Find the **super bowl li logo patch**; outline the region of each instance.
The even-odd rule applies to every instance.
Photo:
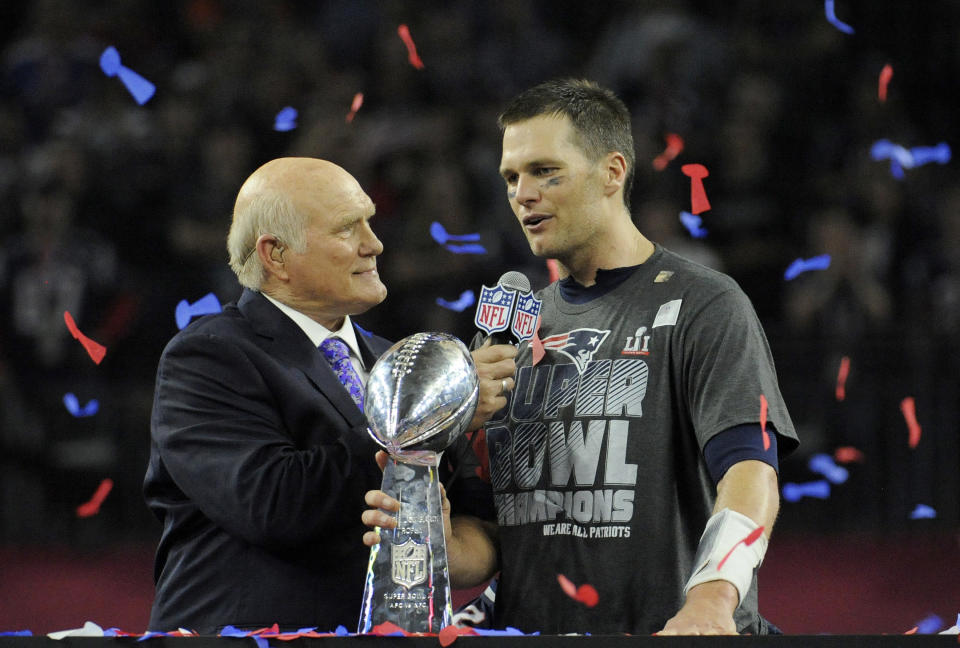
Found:
[[[426,544],[416,543],[411,538],[403,543],[393,546],[391,554],[391,581],[408,589],[425,582],[427,577],[427,571],[428,549]]]
[[[494,287],[482,286],[480,298],[477,307],[475,317],[475,325],[489,335],[498,332],[507,330],[511,324],[510,316],[514,305],[517,299],[517,291],[507,289],[498,284]]]

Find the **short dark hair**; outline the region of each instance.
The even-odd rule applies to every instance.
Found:
[[[521,92],[498,117],[498,125],[501,131],[510,125],[543,115],[566,116],[570,121],[577,136],[576,143],[591,161],[595,161],[605,154],[616,151],[621,153],[627,161],[627,173],[624,185],[624,204],[629,208],[634,177],[635,155],[630,113],[625,104],[611,91],[589,80],[566,78],[548,81]]]

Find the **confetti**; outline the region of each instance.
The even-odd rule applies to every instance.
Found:
[[[834,457],[836,461],[841,463],[862,462],[864,458],[863,452],[852,446],[840,446],[834,452]]]
[[[461,312],[475,303],[475,293],[471,290],[464,290],[457,300],[451,302],[440,297],[436,298],[436,303],[443,307],[457,312]]]
[[[784,277],[787,281],[792,280],[802,273],[813,270],[823,270],[829,268],[831,261],[831,256],[828,254],[823,254],[806,260],[799,258],[792,262],[785,272]]]
[[[461,631],[454,625],[448,625],[441,629],[438,635],[439,644],[445,648],[455,642],[461,633]]]
[[[845,384],[849,374],[850,364],[850,358],[846,356],[842,357],[838,373],[835,395],[837,401],[841,401],[845,400]]]
[[[813,472],[821,474],[830,482],[834,484],[841,484],[848,480],[849,474],[845,468],[836,465],[830,455],[823,453],[816,453],[808,460],[808,468]]]
[[[599,595],[596,589],[592,585],[584,584],[577,588],[576,596],[575,598],[589,608],[595,607],[599,601]]]
[[[765,395],[761,394],[760,397],[760,419],[763,442],[764,450],[766,451],[770,449],[771,442],[766,428],[768,409],[768,403]]]
[[[124,85],[139,105],[145,104],[154,94],[156,89],[155,85],[134,71],[122,65],[119,53],[113,46],[109,46],[102,52],[99,62],[102,71],[109,77],[118,76]]]
[[[449,234],[441,223],[435,221],[430,224],[430,235],[437,243],[443,245],[451,241],[461,242],[474,241],[480,241],[480,233],[474,233],[458,235]]]
[[[588,607],[595,607],[599,601],[599,595],[594,587],[588,584],[584,584],[578,587],[563,574],[557,574],[557,580],[564,592],[569,597],[582,603]]]
[[[904,179],[904,169],[912,168],[915,165],[913,156],[909,150],[886,139],[882,139],[877,141],[871,146],[870,155],[874,161],[889,160],[890,164],[891,175],[898,180]]]
[[[566,576],[562,574],[557,574],[557,580],[563,590],[565,594],[572,598],[576,598],[577,591],[575,586]]]
[[[782,491],[784,499],[790,502],[796,502],[805,497],[813,497],[821,499],[827,499],[830,494],[830,483],[824,479],[805,483],[798,483],[788,482],[784,484]]]
[[[709,176],[709,172],[703,164],[686,164],[681,167],[681,172],[691,178],[691,212],[694,214],[699,214],[710,209],[710,205],[706,195],[702,179]]]
[[[937,515],[935,509],[925,504],[917,504],[913,511],[909,515],[909,519],[931,519],[936,518]]]
[[[839,30],[847,34],[854,34],[854,29],[849,25],[839,20],[835,13],[834,0],[825,0],[825,9],[826,19]]]
[[[354,95],[352,102],[350,112],[346,115],[345,119],[346,123],[352,123],[353,119],[363,103],[364,97],[364,93],[359,92]]]
[[[701,227],[702,223],[701,217],[682,210],[679,216],[681,222],[693,238],[702,238],[706,236],[708,232]]]
[[[943,625],[943,621],[937,614],[931,614],[926,617],[917,623],[917,634],[935,634]]]
[[[671,161],[677,157],[684,147],[684,140],[678,135],[674,133],[669,133],[665,135],[666,145],[666,149],[652,160],[652,164],[655,170],[662,171]]]
[[[486,254],[486,250],[482,245],[476,244],[466,244],[462,245],[448,244],[444,246],[447,250],[456,254]]]
[[[182,300],[176,305],[175,312],[175,319],[178,329],[184,329],[192,318],[208,314],[218,313],[222,311],[221,305],[215,294],[211,292],[200,298],[191,305],[186,299]]]
[[[545,355],[545,349],[542,341],[539,335],[539,330],[541,321],[538,314],[538,317],[533,336],[530,343],[532,352],[532,363],[535,367]]]
[[[909,448],[916,448],[921,437],[922,429],[916,418],[916,412],[915,399],[912,397],[905,397],[900,404],[900,408],[908,427],[909,435]]]
[[[66,408],[74,417],[80,418],[92,416],[98,412],[99,404],[96,399],[91,399],[82,409],[79,405],[78,398],[71,392],[64,394],[63,401]]]
[[[78,328],[72,316],[68,311],[64,311],[64,319],[68,329],[74,338],[80,341],[93,361],[99,365],[106,353],[106,347],[92,340],[83,334]]]
[[[424,64],[417,53],[416,46],[410,34],[409,27],[405,24],[400,24],[397,30],[398,34],[403,41],[408,51],[408,60],[410,64],[418,70],[424,68]]]
[[[887,98],[887,93],[888,85],[893,75],[893,69],[891,65],[887,64],[883,66],[883,67],[880,73],[878,81],[878,97],[881,102],[885,102]]]
[[[934,146],[919,146],[910,148],[910,153],[913,159],[913,166],[916,167],[933,162],[943,165],[948,163],[951,159],[951,147],[945,142],[941,142]]]
[[[555,259],[546,259],[546,264],[548,271],[549,280],[551,283],[559,280],[560,278],[559,262]]]
[[[77,516],[83,518],[95,515],[99,512],[101,505],[113,487],[113,481],[108,478],[104,478],[89,501],[77,507],[76,512]]]
[[[284,132],[292,130],[297,127],[296,121],[298,116],[298,112],[295,108],[288,106],[280,110],[275,117],[275,120],[273,128],[276,131]]]
[[[735,543],[719,562],[717,567],[718,571],[723,568],[723,565],[737,547],[741,544],[749,546],[760,537],[764,530],[764,526],[760,525],[744,538]]]

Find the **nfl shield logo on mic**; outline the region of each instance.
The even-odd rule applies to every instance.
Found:
[[[488,335],[509,329],[511,323],[510,318],[512,308],[517,298],[517,291],[509,290],[498,284],[494,287],[482,286],[481,294],[475,316],[475,325]]]
[[[534,335],[536,324],[543,301],[537,299],[531,294],[519,295],[517,306],[511,326],[511,331],[520,342],[530,340]]]

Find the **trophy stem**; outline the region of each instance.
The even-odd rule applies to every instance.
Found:
[[[392,530],[378,530],[382,541],[371,549],[367,570],[358,633],[365,633],[383,622],[390,621],[408,632],[435,633],[452,622],[452,603],[447,563],[438,470],[441,453],[432,453],[434,457],[418,456],[412,464],[392,455],[384,471],[381,489],[400,502],[396,528]]]

